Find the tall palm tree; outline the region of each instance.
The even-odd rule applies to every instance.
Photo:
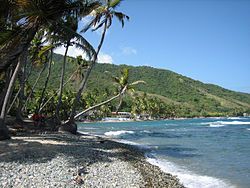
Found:
[[[128,16],[120,12],[116,12],[115,10],[118,5],[120,5],[121,1],[122,0],[106,0],[106,5],[100,6],[98,7],[92,12],[93,18],[90,22],[81,32],[85,32],[90,29],[94,27],[93,31],[97,30],[103,27],[103,29],[100,41],[96,51],[96,53],[93,57],[92,62],[89,67],[81,83],[74,102],[73,105],[70,117],[69,118],[65,125],[69,127],[70,124],[74,124],[74,120],[76,115],[76,107],[78,102],[85,87],[90,74],[98,58],[98,55],[100,51],[103,44],[107,29],[111,26],[113,17],[115,16],[121,23],[123,28],[124,24],[124,20],[129,18]],[[76,127],[73,128],[71,132],[76,132]],[[66,129],[69,130],[68,128]]]
[[[36,112],[37,110],[38,115],[41,111],[41,105],[43,104],[44,100],[45,93],[48,85],[51,73],[51,69],[53,60],[53,46],[50,46],[48,49],[49,52],[50,50],[50,59],[48,65],[49,63],[48,68],[48,70],[46,78],[43,89],[42,88],[42,93],[40,97],[38,106]]]

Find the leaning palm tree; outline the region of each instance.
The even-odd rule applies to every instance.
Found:
[[[123,69],[121,73],[121,77],[112,76],[114,82],[117,87],[118,91],[117,95],[114,96],[107,100],[95,105],[88,108],[74,116],[75,119],[88,112],[92,110],[107,104],[113,101],[114,100],[119,98],[120,100],[121,101],[125,94],[129,92],[134,92],[134,86],[140,84],[145,84],[145,82],[141,80],[135,81],[131,83],[129,83],[129,71],[126,67],[125,69]],[[122,102],[119,102],[119,106],[120,104]],[[106,72],[110,74],[110,73],[106,71]]]
[[[129,18],[128,16],[120,12],[116,12],[115,10],[118,5],[120,5],[121,1],[122,0],[106,0],[106,5],[101,6],[97,7],[94,11],[92,11],[93,18],[90,22],[81,32],[85,32],[90,29],[94,27],[93,31],[95,31],[101,28],[103,28],[103,29],[99,45],[98,45],[95,56],[93,56],[92,62],[89,67],[84,76],[84,78],[81,83],[75,99],[73,105],[70,117],[69,118],[64,125],[65,129],[62,126],[61,130],[64,130],[69,131],[76,134],[77,128],[74,123],[74,119],[77,117],[76,112],[76,110],[77,104],[85,87],[90,74],[98,58],[98,55],[100,51],[103,44],[107,29],[111,26],[113,17],[115,16],[121,23],[123,28],[124,24],[124,20]]]

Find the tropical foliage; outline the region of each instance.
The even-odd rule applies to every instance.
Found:
[[[95,93],[100,96],[103,94],[107,93],[107,96],[114,96],[119,92],[119,82],[120,76],[124,69],[129,69],[129,74],[128,83],[132,83],[138,80],[142,80],[147,84],[139,84],[135,86],[135,92],[129,91],[123,98],[119,111],[124,111],[133,112],[134,106],[138,107],[137,103],[141,100],[141,103],[151,100],[158,101],[158,106],[165,106],[165,113],[161,109],[160,117],[190,117],[213,116],[241,115],[245,112],[249,113],[250,107],[250,95],[245,93],[230,91],[215,85],[207,84],[194,80],[167,70],[157,69],[144,66],[136,67],[124,65],[96,64],[93,70],[93,73],[88,81],[87,93]],[[53,65],[52,71],[56,73],[63,61],[63,56],[54,54],[54,61],[58,62]],[[77,68],[76,63],[69,63],[66,68],[67,70],[66,76],[68,79]],[[70,81],[66,86],[66,90],[76,91],[75,87],[76,79]],[[59,80],[55,74],[53,74],[53,82],[48,87],[52,89],[59,85]],[[118,100],[111,104],[111,111],[116,111],[119,100]],[[149,114],[151,113],[138,109],[137,114],[144,113]],[[45,80],[45,76],[40,79],[43,83]],[[146,97],[141,97],[145,94],[146,92]],[[143,98],[140,100],[136,97]],[[97,99],[99,97],[92,97]],[[118,81],[115,77],[119,78]],[[102,101],[109,98],[107,97]],[[153,115],[154,117],[159,115]]]
[[[106,31],[111,25],[113,17],[117,17],[124,27],[124,20],[129,18],[125,14],[115,11],[116,7],[120,4],[121,0],[109,0],[105,1],[97,0],[90,1],[82,0],[62,0],[58,1],[42,0],[39,1],[35,0],[5,0],[1,2],[0,15],[0,22],[1,26],[0,41],[0,53],[1,95],[0,105],[1,109],[0,124],[0,139],[9,138],[5,123],[6,115],[16,106],[16,120],[22,121],[22,117],[30,113],[40,113],[46,110],[46,105],[52,107],[48,109],[56,119],[59,126],[64,118],[68,119],[70,123],[67,127],[74,124],[74,118],[77,109],[81,102],[81,96],[85,88],[89,76],[95,64],[104,41]],[[67,63],[67,53],[70,46],[74,46],[82,50],[82,53],[86,56],[86,60],[80,60],[87,63],[87,65],[78,62],[77,73],[82,72],[79,82],[79,89],[75,92],[70,92],[66,91],[66,97],[64,87],[67,83],[65,75],[65,68]],[[63,62],[60,69],[60,86],[58,91],[52,91],[47,90],[51,76],[51,68],[53,63],[53,50],[63,45],[66,48]],[[104,29],[98,46],[96,50],[81,34],[93,28],[93,30]],[[28,80],[30,73],[39,66],[43,68],[36,74],[34,83],[30,84]],[[47,68],[47,73],[46,80],[43,84],[41,92],[38,87],[40,78]],[[91,18],[90,23],[88,23],[82,28],[78,28],[80,21],[87,16]],[[33,102],[35,97],[35,104]],[[16,82],[17,78],[19,82]],[[68,108],[67,110],[62,110]]]

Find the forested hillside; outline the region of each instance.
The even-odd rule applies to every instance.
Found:
[[[249,113],[250,109],[250,94],[231,91],[215,85],[203,83],[181,75],[168,70],[159,69],[143,66],[136,67],[124,65],[98,64],[97,63],[88,82],[87,89],[90,91],[96,90],[101,91],[109,90],[110,91],[114,91],[115,87],[113,84],[110,74],[118,76],[123,68],[128,68],[129,70],[130,81],[141,80],[145,81],[147,83],[136,86],[136,91],[138,95],[142,95],[146,93],[148,97],[155,97],[170,106],[175,108],[175,112],[177,116],[210,116],[233,115],[240,115],[245,112]],[[49,83],[51,88],[55,89],[58,88],[60,75],[61,63],[63,59],[63,56],[55,54],[54,57],[54,63],[52,69],[52,80],[54,81]],[[77,68],[76,63],[72,62],[67,64],[67,77],[70,77]],[[77,86],[77,76],[75,76],[71,82],[65,87],[68,89],[75,90]],[[123,107],[125,110],[130,109],[131,97],[126,97]],[[45,75],[39,82],[43,82]],[[110,72],[108,75],[107,71]]]

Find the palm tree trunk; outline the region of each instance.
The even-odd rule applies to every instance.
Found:
[[[116,114],[118,114],[118,112],[121,106],[123,101],[122,96],[120,96],[119,101],[119,103],[116,108]]]
[[[63,87],[69,83],[69,82],[73,77],[75,73],[79,70],[80,66],[78,66],[78,67],[68,79],[64,84]],[[41,111],[48,103],[55,95],[52,95],[47,101],[43,103],[40,109]],[[60,87],[56,92],[57,95],[58,93],[60,89]]]
[[[65,68],[67,57],[67,55],[69,47],[69,42],[67,42],[66,51],[65,49],[64,59],[61,72],[61,76],[60,85],[59,94],[58,103],[56,109],[55,118],[56,116],[57,120],[60,120],[59,113],[61,106],[62,100],[63,88],[64,82]]]
[[[24,107],[21,109],[24,111],[26,111],[26,109],[28,102],[29,101],[31,97],[38,82],[40,78],[46,67],[46,64],[44,64],[44,66],[39,73],[39,74],[34,84],[33,85],[31,90],[28,96],[27,95],[27,99],[26,99]]]
[[[86,73],[86,74],[83,79],[81,83],[78,91],[74,101],[73,104],[72,109],[68,122],[73,124],[74,123],[74,119],[76,112],[76,108],[79,101],[84,88],[85,88],[87,81],[92,70],[97,60],[98,56],[98,55],[103,44],[106,33],[107,27],[107,19],[105,22],[103,31],[100,42],[97,49],[96,53],[91,64]]]
[[[8,133],[8,129],[5,123],[6,114],[9,101],[9,100],[11,96],[13,91],[14,85],[15,82],[19,71],[21,67],[21,61],[19,60],[16,66],[13,74],[10,80],[5,97],[4,96],[4,101],[2,107],[0,117],[0,140],[9,139],[10,137]]]
[[[28,54],[28,50],[26,50],[20,57],[21,64],[22,66],[19,72],[20,91],[18,95],[19,101],[17,110],[16,115],[16,120],[20,122],[24,121],[23,120],[23,115],[21,110],[23,106],[24,94],[25,81],[26,71],[27,60]]]
[[[5,120],[7,109],[7,105],[8,107],[9,100],[12,94],[14,86],[15,80],[16,82],[17,75],[21,67],[21,61],[19,60],[17,64],[13,74],[10,81],[7,91],[5,96],[3,105],[1,111],[0,118],[4,120]]]
[[[6,94],[9,84],[11,77],[13,72],[11,68],[7,68],[9,69],[5,72],[5,82],[4,87],[1,92],[0,95],[0,107],[2,107],[4,100],[4,98]]]
[[[9,113],[9,112],[13,106],[16,100],[19,95],[20,91],[21,93],[21,88],[19,88],[19,89],[15,96],[8,109],[7,113]],[[28,73],[25,78],[24,83],[27,81],[32,71],[32,66],[33,68],[32,64],[31,66]]]
[[[48,69],[48,71],[46,79],[43,90],[42,89],[42,93],[40,99],[39,98],[38,113],[42,112],[41,111],[41,106],[44,101],[44,95],[47,88],[48,83],[50,78],[51,72],[51,68],[53,57],[53,49],[51,49],[51,53]]]
[[[126,88],[124,88],[124,90],[122,92],[115,96],[109,99],[98,104],[88,108],[88,109],[85,110],[81,112],[74,116],[74,120],[75,119],[88,112],[91,110],[92,110],[108,103],[109,103],[114,100],[121,96],[125,91]]]

